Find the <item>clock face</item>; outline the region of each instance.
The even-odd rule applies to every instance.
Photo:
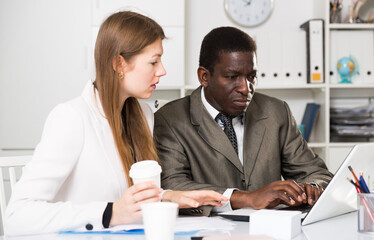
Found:
[[[246,27],[250,27],[258,25],[262,23],[267,20],[271,13],[273,8],[273,0],[225,0],[225,10],[229,17],[236,23],[242,26]]]

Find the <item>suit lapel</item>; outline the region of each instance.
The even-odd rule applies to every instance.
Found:
[[[248,108],[245,115],[245,124],[243,144],[244,160],[244,167],[246,179],[249,179],[250,175],[251,175],[260,150],[266,129],[264,124],[259,120],[267,118],[266,114],[263,113],[254,99],[253,99]]]
[[[223,155],[243,174],[243,168],[241,163],[236,153],[229,140],[225,134],[220,127],[211,116],[205,108],[201,100],[201,93],[202,87],[200,87],[191,94],[191,103],[190,108],[191,118],[191,122],[197,129],[198,133],[203,140],[210,146]]]

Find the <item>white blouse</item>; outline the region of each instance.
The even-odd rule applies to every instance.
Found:
[[[80,97],[59,105],[54,108],[46,120],[41,140],[35,150],[34,155],[16,186],[6,210],[5,229],[6,235],[13,235],[36,234],[69,230],[83,227],[89,223],[95,228],[102,228],[102,218],[107,202],[113,202],[121,197],[127,189],[128,185],[108,121],[106,120],[99,96],[90,80]],[[153,112],[147,104],[140,103],[151,130],[153,130]]]

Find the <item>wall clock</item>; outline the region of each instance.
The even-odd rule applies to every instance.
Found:
[[[266,21],[272,13],[274,3],[273,0],[224,0],[224,8],[226,13],[232,21],[241,26],[246,27],[251,27],[259,25]]]

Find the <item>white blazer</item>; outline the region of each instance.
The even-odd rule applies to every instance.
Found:
[[[121,197],[127,189],[128,185],[108,121],[106,120],[98,94],[90,81],[86,86],[81,96],[68,102],[61,104],[54,108],[47,118],[40,143],[36,147],[32,161],[26,166],[25,170],[12,195],[6,211],[5,228],[6,235],[13,235],[36,234],[81,228],[90,223],[94,228],[102,228],[102,218],[107,202],[113,202]],[[148,105],[140,103],[152,133],[153,127],[153,113]]]

